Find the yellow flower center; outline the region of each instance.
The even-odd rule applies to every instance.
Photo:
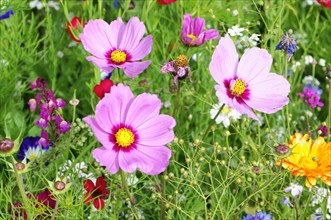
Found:
[[[193,43],[197,40],[197,36],[196,36],[192,34],[187,34],[188,37],[192,39],[191,43]]]
[[[115,136],[116,142],[120,147],[124,147],[124,148],[128,147],[133,143],[135,139],[134,140],[134,135],[131,130],[130,130],[126,128],[121,128],[116,132]]]
[[[120,50],[116,50],[112,52],[111,55],[111,60],[116,63],[122,63],[126,61],[126,57],[127,57],[126,53]]]
[[[235,96],[239,96],[243,94],[246,89],[246,85],[245,82],[240,79],[236,79],[234,83],[232,81],[230,85],[230,90],[231,94]]]
[[[317,159],[316,157],[306,156],[305,156],[301,158],[300,163],[300,165],[301,163],[303,167],[307,169],[314,169],[318,168],[318,164]]]
[[[37,158],[38,157],[40,156],[33,154],[32,154],[27,158],[31,161]]]
[[[222,113],[226,114],[226,115],[231,112],[231,109],[229,108],[230,107],[224,106],[222,110]]]

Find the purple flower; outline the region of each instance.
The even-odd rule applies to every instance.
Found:
[[[174,61],[166,62],[161,69],[161,72],[164,73],[172,73],[174,76],[174,84],[177,85],[177,80],[186,78],[186,75],[189,79],[191,83],[192,82],[191,75],[191,71],[189,66],[188,65],[188,60],[186,56],[184,55],[179,55]]]
[[[38,142],[38,143],[44,147],[48,146],[50,142],[49,143],[48,133],[47,131],[43,129],[41,132],[41,136]]]
[[[197,18],[192,19],[192,15],[187,13],[184,17],[182,26],[181,35],[183,44],[190,46],[199,46],[203,44],[208,40],[214,39],[218,37],[218,31],[214,29],[203,31],[205,24],[205,20],[202,18],[197,17]]]
[[[62,116],[56,115],[54,118],[54,119],[56,122],[56,126],[60,134],[64,133],[70,130],[70,128],[71,124],[68,122],[64,121],[61,117]]]
[[[57,107],[63,109],[65,106],[65,102],[62,98],[58,98],[57,100],[56,98],[56,103]]]
[[[37,78],[36,80],[30,83],[30,87],[32,90],[37,89],[42,89],[46,88],[48,84],[47,83],[45,80],[46,79],[41,78]]]
[[[295,198],[299,197],[299,196],[301,193],[303,189],[304,188],[300,185],[292,183],[290,183],[290,186],[285,189],[285,192],[289,192],[291,191],[292,196]]]
[[[293,205],[290,201],[288,197],[283,197],[281,200],[285,205],[292,208],[293,206]]]
[[[276,46],[276,50],[284,50],[284,51],[288,56],[288,60],[289,62],[291,58],[296,50],[298,50],[298,48],[295,41],[293,37],[286,32],[281,38],[281,42]]]
[[[30,111],[34,111],[36,109],[37,105],[36,99],[30,99],[28,102],[28,103],[30,110]]]
[[[250,214],[242,218],[242,220],[272,220],[272,216],[269,214],[262,212],[258,212],[254,215],[256,216],[250,215]]]
[[[145,24],[136,17],[131,17],[127,24],[124,23],[120,17],[109,24],[105,21],[101,19],[89,21],[84,28],[84,32],[79,36],[86,51],[94,55],[86,57],[87,60],[92,62],[104,72],[112,72],[114,68],[121,68],[127,76],[131,78],[136,77],[146,69],[151,64],[150,60],[138,62],[147,56],[151,52],[152,44],[152,35],[149,35],[144,38],[143,37],[146,31]]]
[[[4,13],[5,14],[0,15],[0,20],[3,20],[8,18],[15,13],[14,12],[13,10],[10,10]]]
[[[39,157],[50,148],[48,145],[44,146],[41,146],[39,143],[40,137],[36,136],[38,137],[25,137],[20,147],[20,149],[17,156],[19,160],[24,160],[25,157],[28,160],[26,161],[31,161],[34,159]]]
[[[304,90],[301,94],[300,92],[299,95],[306,105],[307,105],[313,108],[316,108],[317,106],[322,107],[324,106],[324,103],[320,102],[320,97],[316,94],[314,90],[309,88],[304,88]]]

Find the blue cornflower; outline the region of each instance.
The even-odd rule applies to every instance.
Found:
[[[36,158],[38,158],[49,149],[49,146],[44,147],[39,144],[38,142],[40,138],[39,136],[35,137],[28,137],[24,138],[24,139],[20,147],[20,148],[19,152],[17,156],[19,160],[23,160],[25,158],[28,160],[26,161],[31,161],[35,159]]]
[[[323,214],[319,213],[315,213],[311,215],[311,219],[314,220],[322,220],[323,218]]]
[[[286,32],[280,39],[281,39],[281,42],[277,45],[275,49],[278,50],[284,50],[288,57],[288,61],[290,61],[291,57],[293,56],[295,51],[299,49],[298,48],[296,44],[296,42],[293,37]]]
[[[320,97],[322,94],[323,92],[324,91],[317,86],[313,86],[312,83],[309,83],[305,85],[304,88],[308,88],[314,90],[316,94]]]
[[[256,216],[250,215],[250,214],[242,218],[242,220],[272,220],[272,216],[269,214],[262,212],[258,212],[254,215]]]
[[[10,10],[4,13],[5,14],[0,15],[0,20],[3,20],[8,18],[15,13],[14,12],[13,10]]]
[[[285,205],[292,208],[293,206],[293,205],[290,201],[288,197],[283,197],[281,200]]]

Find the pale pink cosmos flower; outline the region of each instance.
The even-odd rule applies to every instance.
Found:
[[[290,83],[283,77],[274,73],[270,73],[270,69],[272,64],[272,57],[265,49],[261,49],[256,47],[246,50],[239,62],[238,54],[234,44],[228,34],[220,39],[219,43],[214,52],[209,68],[212,76],[218,84],[215,88],[219,101],[226,104],[231,108],[236,110],[242,114],[246,114],[250,117],[258,121],[259,120],[253,111],[253,109],[269,114],[274,113],[281,109],[289,102],[288,95],[290,91]]]
[[[91,20],[85,25],[83,34],[82,32],[79,36],[85,49],[93,55],[86,58],[87,60],[92,62],[104,72],[111,72],[115,68],[123,69],[126,75],[131,78],[135,77],[141,73],[151,64],[151,60],[140,62],[136,62],[147,56],[151,52],[152,42],[152,35],[148,35],[146,38],[142,38],[146,31],[145,25],[136,17],[132,17],[126,25],[120,17],[109,24],[101,19]]]
[[[192,46],[198,46],[203,44],[208,40],[214,39],[218,37],[218,31],[213,29],[204,31],[205,21],[203,18],[199,18],[199,17],[192,19],[192,15],[187,13],[184,17],[182,24],[182,28],[181,33],[182,41],[185,45]]]
[[[169,160],[171,156],[171,150],[165,146],[174,139],[173,127],[177,124],[171,116],[159,114],[162,103],[156,95],[145,93],[139,95],[135,97],[128,86],[119,83],[117,86],[113,86],[111,93],[106,93],[104,98],[100,100],[96,107],[95,115],[95,119],[89,116],[85,117],[84,120],[92,129],[97,139],[103,146],[95,149],[92,153],[93,156],[102,166],[106,166],[110,173],[115,174],[120,168],[126,172],[133,173],[137,168],[142,172],[151,175],[156,175],[164,171],[169,164]]]

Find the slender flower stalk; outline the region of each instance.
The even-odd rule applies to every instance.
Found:
[[[120,173],[123,187],[126,193],[129,198],[131,206],[131,210],[135,218],[135,219],[139,219],[138,215],[135,209],[134,204],[135,199],[133,193],[130,193],[127,182],[126,173],[122,170],[121,169]]]
[[[20,177],[15,164],[15,160],[13,156],[10,156],[12,165],[14,170],[15,176],[19,189],[21,196],[22,197],[26,212],[27,212],[27,215],[28,219],[31,219],[31,215],[29,209],[30,211],[30,205],[24,189],[24,185],[22,181],[21,177]]]
[[[204,133],[202,140],[204,139],[209,132],[213,124],[214,125],[215,123],[217,118],[222,111],[225,105],[223,104],[215,116],[212,121],[209,125],[205,132]]]

